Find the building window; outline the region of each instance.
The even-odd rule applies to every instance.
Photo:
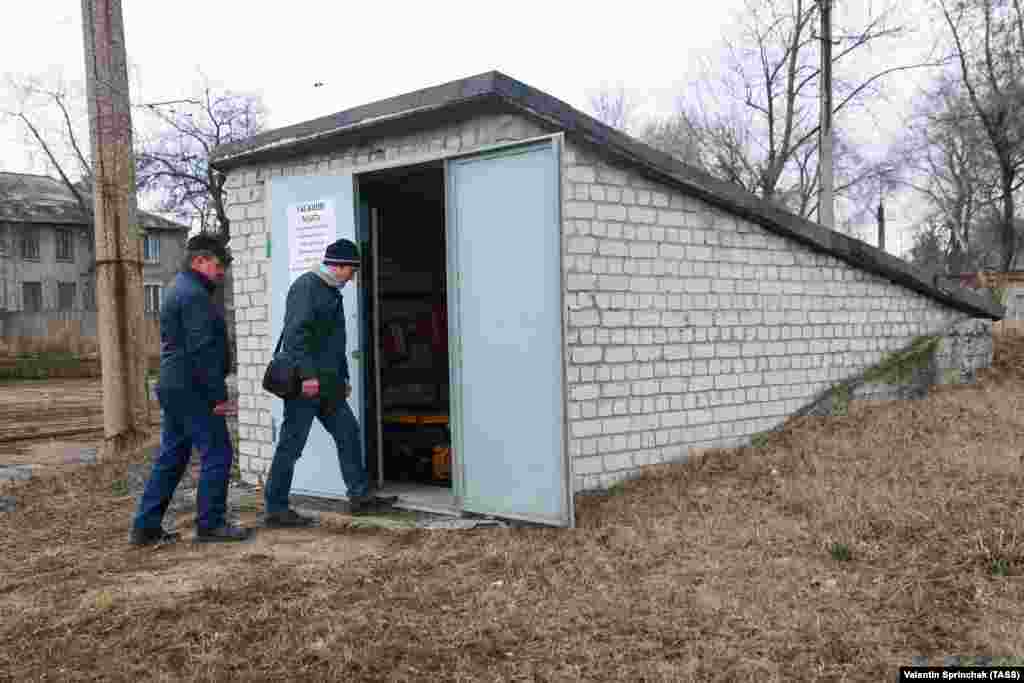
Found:
[[[83,310],[96,311],[95,283],[90,279],[85,282],[83,290]]]
[[[145,307],[145,311],[147,315],[158,315],[160,311],[162,289],[161,285],[144,285]]]
[[[70,311],[75,309],[76,291],[76,283],[58,283],[58,309],[62,311]]]
[[[63,229],[56,230],[56,259],[60,261],[74,261],[74,237],[71,230]]]
[[[143,247],[144,255],[144,261],[147,263],[159,263],[160,259],[160,241],[158,235],[145,234]]]
[[[22,297],[23,301],[22,310],[29,313],[42,312],[42,284],[39,282],[24,282],[22,285]]]
[[[34,228],[26,227],[21,237],[21,256],[23,260],[29,260],[36,261],[40,260],[40,244],[38,231]]]

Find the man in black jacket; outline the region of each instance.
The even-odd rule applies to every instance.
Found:
[[[223,313],[213,300],[213,291],[223,280],[230,258],[224,246],[214,236],[198,235],[187,242],[185,265],[168,291],[161,307],[161,362],[157,394],[162,410],[161,447],[138,505],[129,541],[136,546],[175,541],[178,534],[167,534],[162,527],[163,517],[195,447],[201,453],[202,463],[197,496],[196,542],[242,541],[249,537],[251,530],[230,525],[226,518],[227,496],[233,453],[225,417],[237,413],[237,408],[228,398],[225,379],[230,365],[227,331]]]
[[[395,501],[369,495],[369,481],[360,446],[359,424],[347,401],[351,394],[346,349],[346,330],[341,290],[353,277],[361,263],[356,244],[342,238],[327,247],[322,263],[297,278],[288,290],[282,336],[281,353],[286,354],[298,368],[302,383],[302,396],[285,402],[283,423],[265,488],[265,527],[303,527],[315,524],[316,520],[299,514],[287,506],[295,465],[305,446],[314,417],[318,419],[335,441],[339,463],[352,513],[366,513]]]

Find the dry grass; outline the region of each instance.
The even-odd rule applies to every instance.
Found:
[[[254,545],[196,550],[186,544],[150,551],[130,550],[124,543],[132,501],[112,495],[112,482],[122,477],[126,462],[83,467],[18,486],[19,511],[0,517],[0,680],[287,680],[490,681],[885,680],[914,655],[1024,655],[1024,508],[1021,497],[1024,384],[1024,339],[1001,339],[996,366],[975,386],[940,389],[925,401],[852,406],[848,417],[799,419],[758,449],[706,453],[684,465],[664,467],[604,497],[580,500],[577,530],[384,531],[353,528],[337,517],[315,532],[262,532]]]

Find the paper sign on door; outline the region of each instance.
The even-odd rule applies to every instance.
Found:
[[[322,260],[326,247],[336,239],[337,231],[333,198],[290,204],[287,209],[289,242],[289,276],[292,281]]]

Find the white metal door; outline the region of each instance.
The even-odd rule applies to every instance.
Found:
[[[358,243],[352,174],[329,176],[273,177],[269,183],[271,232],[270,312],[271,344],[276,345],[282,327],[288,288],[309,266],[320,262],[326,245],[340,238],[346,238]],[[347,494],[337,458],[336,444],[319,422],[315,419],[306,446],[296,466],[292,489],[293,493],[329,497],[341,497]],[[343,297],[351,383],[353,388],[350,404],[362,427],[363,375],[361,348],[363,340],[360,318],[359,277],[343,288]],[[283,418],[283,401],[274,399],[272,410],[272,431],[276,447]],[[362,430],[363,457],[365,463],[365,434]]]
[[[459,159],[448,163],[450,278],[456,284],[451,295],[454,441],[461,477],[462,505],[467,511],[528,520],[553,525],[572,525],[564,435],[564,395],[557,143],[553,142]]]

